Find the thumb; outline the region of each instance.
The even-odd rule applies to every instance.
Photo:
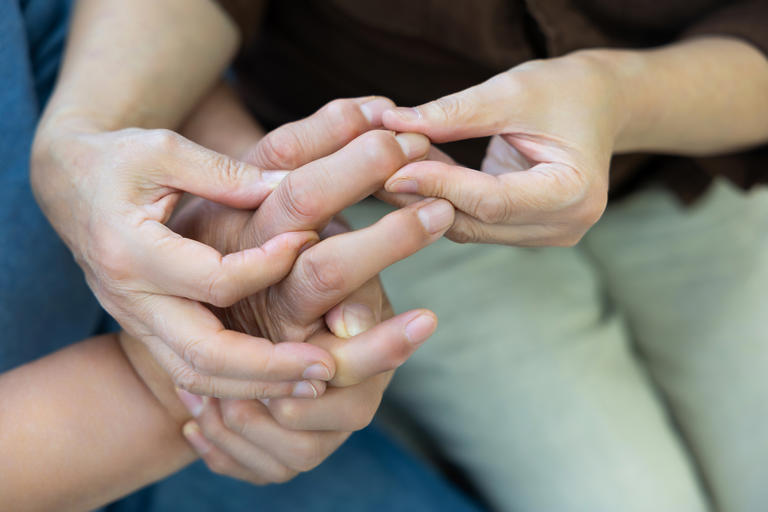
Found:
[[[256,208],[277,186],[287,173],[286,171],[268,171],[203,147],[178,135],[176,143],[166,148],[163,158],[164,181],[162,185],[187,192],[206,199],[236,208]]]
[[[402,132],[416,132],[425,134],[434,142],[444,142],[493,135],[502,131],[507,122],[504,107],[510,100],[511,92],[504,74],[500,74],[482,83],[464,90],[415,107],[400,107],[384,112],[382,118],[383,125],[386,129]]]

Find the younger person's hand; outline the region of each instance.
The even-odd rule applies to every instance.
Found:
[[[618,93],[610,73],[587,56],[578,53],[560,58],[527,62],[473,87],[414,108],[399,108],[383,113],[384,126],[392,130],[424,133],[435,143],[476,137],[493,136],[480,172],[457,165],[443,159],[422,161],[407,165],[388,180],[385,186],[386,192],[446,198],[460,211],[448,236],[456,241],[495,243],[526,246],[575,244],[600,217],[607,203],[609,165],[615,139],[622,122]],[[395,204],[406,204],[410,197],[386,195]]]

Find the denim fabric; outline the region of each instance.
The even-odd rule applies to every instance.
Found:
[[[765,325],[768,297],[768,189],[760,186],[747,194],[718,179],[694,207],[683,208],[668,190],[650,187],[610,206],[577,247],[533,249],[474,244],[458,245],[442,240],[382,272],[382,281],[396,310],[424,307],[434,310],[440,320],[438,330],[394,377],[388,398],[397,403],[399,416],[410,414],[448,460],[463,470],[494,510],[516,512],[765,512],[768,508],[768,379],[768,337]],[[364,226],[387,213],[390,207],[372,201],[344,212],[354,227]]]
[[[80,270],[35,203],[28,180],[29,154],[36,122],[53,86],[63,46],[69,2],[65,0],[4,0],[0,6],[0,183],[0,363],[2,372],[94,334],[107,317],[87,287]],[[374,429],[370,428],[355,435],[319,468],[285,485],[258,487],[212,474],[200,463],[107,507],[112,512],[209,511],[260,510],[281,511],[448,510],[464,511],[477,510],[459,492],[454,490],[436,474],[415,460]]]
[[[91,335],[104,314],[83,279],[82,273],[35,203],[28,180],[29,153],[35,126],[41,107],[51,90],[64,40],[68,2],[31,0],[22,2],[7,1],[0,4],[0,135],[0,270],[0,330],[2,337],[0,344],[0,372]]]
[[[353,512],[426,511],[467,512],[480,510],[436,474],[427,469],[374,428],[369,428],[355,434],[335,453],[319,467],[285,484],[259,487],[210,473],[200,461],[142,493],[108,507],[107,512],[182,511],[189,512],[220,511],[266,511]]]

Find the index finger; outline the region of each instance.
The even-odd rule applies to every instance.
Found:
[[[290,173],[264,202],[247,228],[253,238],[270,237],[282,232],[300,230],[319,230],[338,212],[370,195],[381,187],[386,179],[406,163],[426,155],[429,145],[427,138],[417,134],[400,134],[396,136],[392,132],[373,130],[363,134],[332,155],[314,161]]]
[[[146,311],[147,325],[151,334],[158,337],[189,365],[190,371],[183,378],[174,379],[179,387],[186,389],[196,388],[201,375],[241,379],[272,381],[299,381],[305,379],[330,380],[335,370],[335,363],[330,355],[321,348],[303,343],[286,343],[274,344],[268,340],[225,329],[221,322],[209,309],[197,302],[177,297],[149,295],[140,306]]]
[[[381,126],[381,120],[383,112],[393,107],[394,103],[388,99],[377,95],[359,98],[333,100],[307,118],[285,124],[268,133],[256,146],[252,152],[244,157],[245,161],[264,168],[293,170],[312,161],[329,155],[340,149],[362,133]]]

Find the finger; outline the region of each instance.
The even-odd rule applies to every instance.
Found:
[[[362,333],[381,322],[385,296],[378,276],[369,280],[343,300],[325,315],[325,322],[331,332],[336,336],[347,339]]]
[[[288,430],[277,423],[265,405],[257,401],[243,400],[222,400],[219,404],[224,424],[229,430],[241,436],[249,442],[267,453],[280,463],[296,471],[309,471],[318,465],[343,443],[349,434],[345,432],[333,432]]]
[[[401,207],[409,205],[424,199],[424,196],[416,194],[398,194],[387,192],[381,188],[373,195],[377,198],[385,202],[394,206]],[[446,153],[434,146],[430,146],[429,151],[425,160],[430,161],[437,161],[456,166],[456,162]]]
[[[230,456],[217,447],[205,437],[196,421],[190,420],[182,427],[182,433],[194,450],[212,472],[235,478],[258,485],[269,483],[265,478],[261,477],[235,460]]]
[[[321,347],[332,355],[336,363],[336,372],[329,384],[338,387],[343,387],[355,385],[373,376],[396,369],[406,361],[424,341],[432,335],[437,325],[437,318],[430,310],[415,310],[394,317],[348,339],[337,337],[329,332],[320,332],[307,341]]]
[[[306,379],[329,380],[336,369],[332,357],[321,349],[307,344],[290,342],[274,344],[268,340],[225,329],[221,323],[211,311],[199,303],[185,299],[168,296],[148,295],[138,307],[151,332],[171,348],[194,371],[189,375],[175,376],[174,380],[180,388],[191,390],[192,384],[197,385],[198,374],[239,379],[274,381],[297,381]]]
[[[160,173],[158,185],[185,191],[195,195],[237,208],[257,208],[285,176],[285,172],[270,172],[200,146],[170,130],[153,130],[148,143],[153,154],[162,156],[160,168],[151,170]]]
[[[445,142],[492,135],[501,132],[506,124],[507,114],[501,107],[509,103],[509,99],[515,94],[514,85],[506,73],[502,73],[480,84],[467,89],[412,108],[401,107],[385,112],[382,119],[385,128],[399,132],[416,132],[426,134],[433,142]]]
[[[223,421],[218,400],[211,399],[206,404],[200,416],[196,419],[205,438],[222,452],[254,474],[271,483],[280,483],[288,481],[296,475],[295,471],[282,464],[265,450],[248,441],[241,436],[227,428]]]
[[[373,130],[363,134],[332,155],[314,161],[292,172],[263,204],[255,214],[247,230],[256,241],[283,232],[301,230],[320,230],[334,214],[359,201],[381,188],[386,179],[409,161],[421,158],[428,150],[429,144],[425,137],[415,134],[400,134],[396,136],[389,131]]]
[[[550,246],[569,247],[575,245],[587,231],[587,226],[580,230],[574,230],[572,226],[559,223],[546,222],[539,224],[509,225],[501,224],[487,224],[461,212],[457,212],[453,227],[445,234],[446,238],[458,243],[484,243],[501,244],[522,247],[531,247]]]
[[[171,376],[177,387],[178,394],[193,416],[197,416],[197,411],[202,405],[203,396],[240,399],[262,399],[290,397],[315,399],[326,391],[326,382],[317,379],[296,381],[268,381],[233,379],[203,375],[193,369],[158,338],[154,337],[142,339],[153,357],[167,374]]]
[[[384,111],[394,107],[394,103],[385,97],[369,96],[361,98],[333,100],[307,118],[297,121],[285,124],[267,134],[255,147],[253,153],[245,157],[245,161],[267,169],[287,169],[292,170],[315,160],[332,154],[360,135],[370,130],[381,126],[381,116]]]
[[[132,258],[153,289],[161,293],[184,297],[222,307],[227,307],[248,296],[252,295],[281,280],[290,271],[299,252],[318,240],[316,233],[309,231],[285,233],[276,236],[262,245],[222,256],[218,251],[203,243],[180,236],[159,222],[149,221],[142,223],[130,245],[133,253]]]
[[[494,223],[507,220],[506,215],[511,210],[507,206],[508,198],[498,178],[468,168],[432,161],[424,161],[410,164],[402,168],[386,181],[385,190],[391,193],[417,194],[427,197],[440,197],[448,200],[458,209],[487,223]]]
[[[280,305],[286,318],[297,325],[307,325],[324,314],[332,307],[388,266],[407,257],[437,240],[453,223],[454,209],[447,201],[427,199],[419,203],[390,213],[373,225],[363,229],[334,236],[317,244],[300,255],[290,274],[275,287],[281,299]]]
[[[351,432],[363,429],[370,424],[381,402],[383,393],[392,375],[391,371],[371,378],[358,385],[341,388],[329,388],[323,397],[316,400],[301,400],[289,398],[269,400],[267,404],[271,414],[280,425],[290,430],[335,431]]]

